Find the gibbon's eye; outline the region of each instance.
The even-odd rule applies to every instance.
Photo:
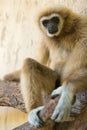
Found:
[[[58,24],[59,22],[59,18],[58,17],[54,17],[50,20],[53,22]]]
[[[49,21],[50,20],[46,20],[42,21],[42,23],[46,28],[47,26],[47,25]]]

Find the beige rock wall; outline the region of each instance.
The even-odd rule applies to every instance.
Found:
[[[0,79],[6,73],[10,72],[21,67],[22,64],[25,57],[30,57],[34,58],[36,54],[38,45],[39,43],[38,38],[40,41],[40,34],[38,33],[37,32],[32,23],[33,23],[32,19],[33,17],[31,16],[35,10],[36,7],[42,5],[57,3],[60,3],[72,8],[77,11],[79,12],[86,8],[87,2],[87,0],[0,0]]]

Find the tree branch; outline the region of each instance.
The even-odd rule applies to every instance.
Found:
[[[15,82],[1,81],[0,82],[0,106],[8,106],[16,108],[21,110],[22,111],[26,112],[25,107],[22,96],[20,91],[20,87],[19,83]]]
[[[50,96],[48,96],[44,97],[45,101],[45,108],[41,111],[39,115],[42,120],[43,120],[44,124],[42,129],[40,130],[44,129],[42,130],[53,130],[55,127],[55,130],[62,129],[60,130],[65,130],[65,127],[68,130],[76,130],[78,126],[78,130],[85,130],[86,127],[87,129],[87,90],[85,91],[79,92],[76,96],[76,101],[74,105],[72,106],[71,117],[73,116],[75,118],[69,118],[68,121],[70,122],[66,123],[68,122],[61,123],[57,123],[57,126],[56,124],[55,126],[56,122],[55,124],[54,122],[49,120],[51,115],[52,115],[54,109],[59,99],[59,97],[57,97],[54,99],[50,99]],[[21,110],[22,111],[26,112],[25,107],[22,96],[20,92],[20,87],[19,83],[14,82],[0,81],[0,105],[3,106],[10,106]],[[32,127],[29,123],[25,123],[25,124],[19,127],[14,129],[15,130],[36,130],[36,128]],[[75,120],[72,119],[76,118],[75,119]]]

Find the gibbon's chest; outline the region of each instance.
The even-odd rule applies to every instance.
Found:
[[[67,49],[60,47],[58,48],[50,49],[50,61],[48,66],[52,69],[59,73],[60,74],[61,74],[64,66],[67,61],[68,57],[69,57],[70,53]]]

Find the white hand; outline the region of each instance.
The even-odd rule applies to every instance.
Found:
[[[64,87],[60,87],[58,88],[52,92],[51,96],[52,94],[52,98],[53,96],[61,94],[61,96],[57,105],[51,117],[51,119],[56,121],[57,122],[63,121],[67,119],[69,117],[72,103],[73,98],[73,94],[69,91],[71,89],[67,89]]]
[[[39,112],[45,107],[43,106],[39,106],[41,107],[37,107],[37,108],[32,110],[32,111],[29,112],[28,116],[28,120],[30,124],[36,127],[37,127],[37,128],[42,126],[42,122],[39,118],[37,114],[39,113],[37,112]]]

